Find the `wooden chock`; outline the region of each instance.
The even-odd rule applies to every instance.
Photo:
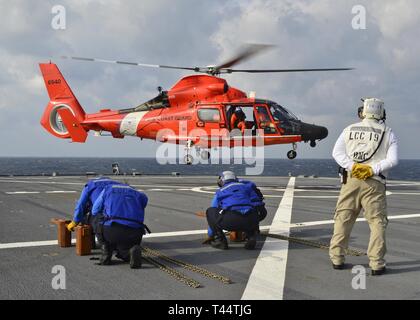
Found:
[[[58,245],[63,248],[66,247],[71,247],[71,232],[67,229],[67,225],[71,222],[71,220],[59,219],[52,219],[51,222],[57,225],[57,231]]]
[[[75,228],[76,236],[76,254],[80,256],[87,255],[91,254],[92,246],[92,238],[93,234],[92,227],[89,225],[80,225]]]
[[[229,234],[230,241],[236,242],[240,242],[245,241],[245,233],[241,231],[231,231]]]

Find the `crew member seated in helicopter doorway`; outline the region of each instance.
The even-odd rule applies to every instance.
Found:
[[[243,135],[246,129],[246,124],[245,119],[246,121],[246,116],[244,112],[241,108],[237,108],[231,117],[230,123],[232,131],[234,129],[239,129]]]
[[[103,239],[102,252],[99,265],[110,265],[112,257],[114,251],[117,251],[116,257],[126,262],[129,262],[131,268],[141,268],[141,249],[140,245],[146,230],[150,232],[144,222],[145,209],[148,202],[147,196],[128,185],[110,185],[106,187],[99,196],[93,206],[92,213],[94,215],[103,214],[103,222],[98,227]]]
[[[71,223],[67,225],[67,229],[73,233],[75,227],[80,223],[90,224],[93,228],[93,232],[96,233],[97,225],[98,221],[98,217],[93,217],[91,213],[92,207],[98,197],[104,189],[108,185],[120,184],[120,182],[112,180],[107,177],[100,177],[89,180],[82,190],[81,195],[75,207],[73,219]],[[92,248],[96,247],[95,237],[92,237]],[[98,237],[100,243],[100,237]]]
[[[227,240],[222,230],[235,231],[244,231],[246,235],[245,249],[253,250],[256,245],[256,238],[259,227],[260,217],[251,199],[255,198],[255,191],[251,183],[244,182],[240,182],[233,171],[224,171],[218,178],[218,182],[219,188],[214,197],[210,208],[207,209],[206,214],[209,227],[209,238],[204,243],[210,243],[214,248],[223,249],[228,249]]]

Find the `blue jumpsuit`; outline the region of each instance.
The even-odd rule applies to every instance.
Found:
[[[256,185],[254,182],[246,180],[239,180],[239,182],[246,184],[248,184],[251,188],[251,201],[254,207],[257,211],[259,216],[259,221],[260,221],[264,220],[267,215],[267,211],[265,207],[264,198],[264,197],[260,190]]]
[[[251,200],[253,192],[251,185],[232,180],[230,181],[226,181],[224,186],[217,191],[213,199],[211,206],[206,213],[209,226],[208,232],[209,236],[213,236],[213,230],[215,234],[223,232],[223,230],[236,231],[244,231],[248,233],[251,233],[258,229],[258,215],[254,208],[253,204]]]
[[[144,193],[140,192],[129,186],[120,184],[107,186],[98,197],[93,206],[92,213],[95,216],[101,214],[103,217],[102,237],[104,242],[112,248],[118,251],[118,256],[124,260],[128,260],[128,252],[131,247],[141,243],[144,232],[144,219],[145,209],[148,202],[148,198]]]
[[[85,186],[77,203],[74,211],[74,215],[73,220],[77,223],[83,222],[87,213],[91,211],[93,205],[100,194],[106,186],[116,184],[120,184],[120,182],[115,181],[105,177],[103,178],[98,178],[90,180]]]

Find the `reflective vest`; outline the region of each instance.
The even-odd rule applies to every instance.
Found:
[[[357,163],[363,163],[372,167],[387,157],[387,154],[390,143],[390,136],[391,130],[384,123],[369,119],[364,119],[362,122],[356,123],[349,126],[344,130],[345,136],[346,150],[348,157]],[[377,175],[371,178],[373,178],[385,183],[385,180]],[[381,174],[386,177],[387,172],[382,172]]]
[[[251,201],[251,196],[252,190],[249,184],[246,184],[239,182],[232,181],[234,182],[229,182],[221,188],[216,192],[216,196],[218,200],[218,207],[224,210],[239,210],[246,213],[254,207]]]
[[[249,184],[249,185],[251,189],[251,201],[254,207],[266,205],[265,204],[263,201],[264,199],[263,195],[259,189],[254,182],[246,180],[240,180],[238,181],[245,184]]]
[[[109,224],[113,222],[116,222],[120,224],[135,228],[139,228],[143,226],[144,218],[144,210],[147,205],[148,199],[146,195],[126,185],[113,185],[106,188],[103,195],[104,207],[103,211],[105,220],[105,224]]]

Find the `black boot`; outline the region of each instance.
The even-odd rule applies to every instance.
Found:
[[[129,259],[130,267],[131,269],[141,268],[142,264],[141,247],[138,245],[134,245],[129,251],[130,261]]]
[[[255,231],[247,233],[247,242],[246,242],[244,247],[248,250],[252,250],[255,249],[256,245],[257,232]]]
[[[217,233],[214,239],[215,240],[211,242],[211,246],[214,248],[220,249],[223,250],[227,250],[228,248],[227,240],[223,232],[219,232],[221,233]]]
[[[94,250],[98,248],[99,247],[101,246],[97,246],[95,234],[92,231],[91,236],[91,249]]]
[[[377,276],[382,275],[386,272],[386,267],[383,267],[383,268],[375,270],[372,269],[371,271],[371,275],[373,276]]]
[[[117,255],[116,253],[115,257],[123,261],[128,263],[129,261],[130,263],[130,257],[129,250],[124,250],[123,252],[121,251],[117,251]]]
[[[109,244],[103,243],[101,248],[102,252],[98,265],[110,265],[113,252]]]

